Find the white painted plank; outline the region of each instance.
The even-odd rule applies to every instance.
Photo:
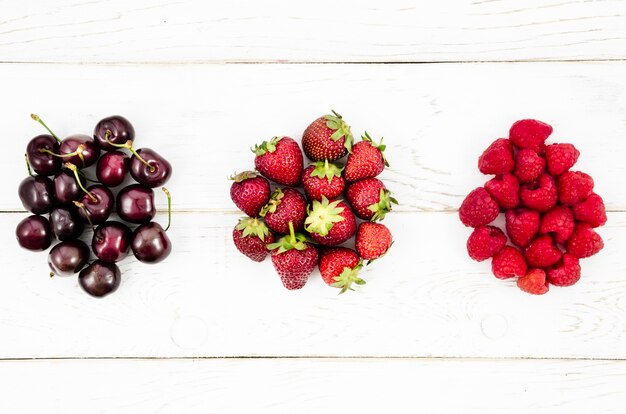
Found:
[[[620,178],[626,175],[623,156],[626,152],[626,62],[576,64],[550,63],[532,64],[371,65],[0,65],[4,96],[11,97],[0,101],[0,111],[3,115],[4,178],[11,189],[0,198],[0,210],[22,210],[15,189],[25,173],[22,156],[28,140],[43,129],[27,116],[38,112],[61,136],[77,132],[90,133],[98,120],[113,113],[125,114],[136,126],[138,146],[152,146],[172,161],[175,173],[170,183],[176,210],[233,211],[226,177],[234,171],[253,167],[253,155],[247,148],[280,133],[298,138],[311,120],[333,108],[343,113],[357,135],[366,129],[375,137],[385,136],[391,168],[382,175],[401,203],[400,211],[450,211],[456,209],[466,193],[486,180],[475,167],[479,155],[493,139],[506,135],[511,122],[524,117],[537,117],[555,125],[553,141],[573,142],[582,152],[577,167],[593,175],[597,189],[611,210],[626,209],[626,197]]]
[[[412,0],[378,1],[374,0],[337,2],[325,0],[308,3],[277,0],[258,2],[253,0],[224,2],[196,0],[169,2],[102,0],[65,0],[52,2],[38,1],[4,1],[0,23],[0,57],[1,61],[32,62],[133,62],[311,61],[403,61],[549,60],[554,59],[622,59],[626,57],[626,5],[620,0],[572,1],[550,0],[510,0],[490,1],[452,0],[423,2]]]

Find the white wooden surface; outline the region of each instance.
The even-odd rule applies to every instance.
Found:
[[[0,75],[5,193],[0,199],[0,235],[4,280],[0,295],[0,412],[298,412],[342,411],[457,412],[621,413],[626,403],[626,309],[625,298],[626,194],[623,190],[626,120],[626,1],[471,1],[302,2],[123,2],[115,0],[39,2],[0,1]],[[280,133],[298,138],[309,121],[333,108],[341,112],[357,132],[386,137],[391,168],[382,176],[402,204],[387,220],[397,242],[386,258],[367,268],[365,289],[338,297],[316,274],[301,292],[284,291],[268,260],[260,266],[246,260],[231,246],[230,233],[239,215],[229,200],[227,174],[253,166],[249,146]],[[118,112],[132,120],[138,133],[137,143],[156,149],[171,160],[175,173],[168,186],[174,195],[173,253],[165,263],[149,267],[131,260],[122,263],[123,283],[118,293],[100,302],[82,294],[75,279],[47,278],[46,256],[19,250],[14,240],[14,225],[24,216],[15,189],[25,173],[22,156],[27,139],[42,131],[27,115],[39,113],[58,134],[89,133],[99,118]],[[530,297],[489,275],[489,264],[471,262],[464,247],[469,231],[459,223],[455,212],[464,194],[485,180],[475,168],[477,156],[496,137],[504,136],[514,119],[537,116],[555,126],[554,141],[573,142],[582,152],[578,168],[592,174],[610,212],[608,225],[600,231],[607,245],[602,253],[583,262],[583,278],[575,287],[554,290],[544,297]],[[284,64],[280,62],[351,62],[360,64]]]

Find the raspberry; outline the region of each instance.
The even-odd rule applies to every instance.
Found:
[[[506,279],[515,276],[522,276],[526,274],[527,268],[526,261],[521,252],[517,249],[511,246],[506,246],[492,258],[492,273],[499,279]]]
[[[574,230],[575,223],[574,220],[574,216],[571,210],[566,206],[558,206],[542,216],[539,234],[550,234],[554,236],[556,243],[565,244],[572,234]]]
[[[507,240],[506,235],[498,227],[490,226],[483,226],[474,229],[467,242],[467,249],[470,257],[477,261],[483,261],[494,256],[496,254],[502,250]]]
[[[552,144],[547,146],[545,152],[548,170],[552,175],[557,176],[569,170],[577,161],[580,154],[578,150],[572,144],[567,143],[563,144]]]
[[[520,192],[520,197],[523,204],[528,208],[542,212],[550,211],[556,205],[558,197],[557,188],[554,179],[549,174],[542,174],[537,180],[527,184],[522,185]]]
[[[546,161],[534,151],[530,149],[522,149],[515,154],[515,168],[514,173],[521,183],[525,183],[534,181],[544,172]]]
[[[545,145],[545,141],[552,132],[553,128],[549,125],[540,121],[532,119],[526,119],[515,122],[512,126],[509,133],[510,141],[516,146],[522,149],[530,149],[538,153],[543,152]]]
[[[525,250],[525,256],[529,266],[533,267],[544,268],[548,267],[556,263],[561,258],[562,254],[561,250],[555,245],[551,237],[546,235],[543,235],[538,237],[528,245],[528,246]]]
[[[506,210],[514,208],[519,204],[519,184],[517,178],[511,174],[505,174],[503,175],[498,175],[492,179],[486,182],[485,187],[486,190],[502,209]]]
[[[578,223],[575,227],[574,231],[567,244],[567,252],[578,258],[584,258],[592,256],[599,252],[604,246],[602,238],[594,230],[588,223]]]
[[[496,219],[499,213],[499,209],[498,205],[484,188],[480,187],[472,191],[468,195],[464,200],[459,210],[459,215],[462,223],[468,227],[479,227],[490,223]]]
[[[577,172],[568,171],[558,177],[557,184],[560,202],[566,205],[572,205],[580,203],[586,200],[590,196],[593,191],[594,183],[592,177],[585,173],[576,171]]]
[[[598,227],[604,225],[607,220],[606,212],[604,203],[602,199],[599,195],[592,193],[585,201],[577,204],[572,207],[576,220],[579,221],[588,223],[592,227]]]
[[[531,294],[537,295],[541,295],[547,293],[549,289],[549,285],[546,281],[546,276],[545,272],[541,269],[531,269],[527,274],[517,279],[517,285],[521,290]]]
[[[540,224],[540,217],[539,213],[533,210],[524,209],[509,210],[505,214],[506,230],[511,241],[516,245],[520,247],[526,247],[535,236],[539,230]]]
[[[478,161],[478,169],[484,174],[504,174],[512,172],[514,167],[513,150],[510,141],[504,137],[496,140],[483,152]]]
[[[560,287],[570,286],[576,283],[581,278],[581,268],[579,263],[579,259],[569,253],[565,253],[560,261],[552,267],[547,270],[547,280],[552,284],[556,286],[562,286]]]

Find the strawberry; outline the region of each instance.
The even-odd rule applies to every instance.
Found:
[[[362,259],[372,261],[383,256],[391,246],[393,242],[391,234],[387,227],[380,223],[363,222],[359,226],[356,236],[355,246],[358,253]]]
[[[565,253],[560,261],[546,271],[548,282],[556,286],[570,286],[576,283],[581,278],[581,268],[579,263],[579,259],[569,253]]]
[[[567,171],[558,177],[557,183],[560,202],[566,205],[572,205],[580,203],[586,200],[593,192],[594,184],[592,177],[585,173],[577,171]]]
[[[588,223],[578,223],[575,227],[574,231],[567,244],[567,252],[578,258],[584,258],[593,256],[601,250],[604,246],[603,240]]]
[[[599,195],[592,193],[586,200],[573,206],[574,215],[577,221],[585,222],[591,225],[591,227],[597,227],[602,226],[606,223],[607,219],[606,211],[604,203],[602,199]]]
[[[577,161],[580,154],[578,150],[572,144],[566,143],[564,144],[559,143],[548,145],[545,152],[548,170],[552,175],[557,176],[562,174],[574,166]]]
[[[270,185],[267,179],[259,175],[253,171],[246,171],[235,175],[230,178],[233,182],[230,192],[231,198],[237,207],[250,217],[258,217],[263,206],[266,205],[270,197]]]
[[[305,220],[305,229],[317,243],[324,245],[331,246],[340,244],[346,241],[356,233],[356,220],[350,208],[345,202],[338,200],[330,202],[326,197],[322,197],[322,201],[313,201],[311,206],[307,209],[308,215]]]
[[[318,255],[316,248],[308,242],[306,236],[299,233],[295,233],[293,223],[289,222],[289,235],[284,236],[276,242],[267,246],[271,251],[271,259],[275,269],[279,275],[284,286],[289,290],[300,289],[307,283],[308,277],[313,271],[317,265]]]
[[[548,174],[542,174],[536,181],[522,185],[520,191],[520,197],[523,204],[529,208],[541,212],[545,212],[554,208],[558,200],[557,186],[553,178]]]
[[[486,182],[484,187],[494,200],[497,202],[501,209],[506,210],[517,207],[520,201],[519,196],[519,183],[516,177],[512,174],[505,174],[503,175],[498,175],[492,179]]]
[[[382,181],[375,178],[366,178],[350,184],[349,184],[346,190],[346,196],[356,215],[363,220],[379,221],[384,219],[386,213],[392,210],[391,203],[398,204],[396,199],[390,196],[391,192],[386,189]]]
[[[340,295],[348,290],[354,290],[352,284],[362,285],[366,282],[358,276],[359,272],[362,268],[362,262],[359,258],[358,254],[353,250],[345,247],[335,247],[322,250],[319,260],[319,269],[324,282],[333,287],[341,288]]]
[[[512,126],[509,132],[509,138],[514,145],[521,149],[531,149],[538,153],[542,153],[545,147],[545,142],[553,130],[552,126],[537,120],[531,119],[525,119],[515,122]]]
[[[302,230],[306,215],[307,203],[305,198],[298,190],[291,188],[277,188],[272,195],[268,204],[263,207],[260,213],[261,217],[264,217],[267,225],[270,229],[278,233],[283,234],[289,233],[289,223],[293,223],[294,228],[298,231]]]
[[[261,145],[257,145],[251,150],[256,154],[255,161],[255,168],[262,174],[269,179],[281,185],[296,186],[301,183],[301,179],[303,167],[303,157],[298,143],[290,137],[275,137],[268,141],[264,141]]]
[[[561,258],[562,254],[561,250],[555,245],[553,239],[547,235],[542,235],[533,240],[526,248],[524,254],[529,266],[531,267],[544,268],[548,267],[556,263]]]
[[[384,151],[386,147],[382,142],[382,138],[378,145],[375,144],[366,131],[360,142],[354,145],[351,152],[348,156],[344,172],[344,177],[347,182],[353,182],[362,179],[376,177],[384,170],[385,166],[389,165],[384,155]]]
[[[272,233],[263,222],[255,218],[242,218],[234,229],[232,234],[234,243],[237,249],[243,254],[247,256],[254,261],[259,262],[264,260],[268,253],[267,245],[274,242],[274,237]]]
[[[494,141],[480,156],[478,162],[478,169],[484,174],[504,174],[511,173],[515,166],[513,156],[513,149],[509,140],[505,138],[501,138]]]
[[[490,223],[496,219],[500,210],[497,203],[484,188],[479,187],[468,194],[462,203],[459,209],[459,216],[462,223],[468,227],[479,227]]]
[[[517,276],[524,276],[527,271],[527,266],[525,258],[519,250],[511,246],[506,246],[492,258],[492,273],[499,279],[505,279]]]
[[[303,172],[302,183],[305,192],[309,200],[321,200],[323,195],[329,199],[333,199],[339,196],[343,192],[345,185],[345,181],[341,174],[342,168],[325,160],[316,163],[307,167]]]
[[[468,239],[466,245],[469,256],[474,260],[479,261],[484,261],[498,253],[503,249],[507,241],[507,237],[498,227],[490,226],[482,226],[474,229],[474,230]]]
[[[575,223],[574,220],[574,216],[571,210],[566,206],[561,205],[556,207],[552,210],[544,214],[541,220],[541,222],[539,234],[550,234],[554,236],[556,243],[565,244],[570,237],[574,230]]]
[[[350,128],[345,122],[341,116],[334,111],[332,115],[326,115],[317,119],[310,124],[303,133],[302,144],[306,156],[313,161],[322,161],[326,160],[333,161],[343,157],[352,149],[353,137]]]
[[[530,269],[527,274],[517,279],[517,285],[521,290],[534,295],[541,295],[547,293],[549,289],[549,286],[546,280],[546,274],[544,270],[540,269]]]
[[[505,214],[505,220],[506,230],[511,242],[520,247],[526,247],[535,236],[539,230],[540,226],[540,215],[537,211],[520,208],[519,209],[507,211]]]
[[[531,182],[537,179],[544,171],[546,163],[544,159],[534,151],[529,149],[521,149],[515,155],[515,167],[514,174],[520,182],[525,183]]]

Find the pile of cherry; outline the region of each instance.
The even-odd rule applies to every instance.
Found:
[[[492,258],[492,272],[499,279],[517,278],[517,285],[521,290],[533,294],[545,294],[550,286],[571,286],[581,278],[580,259],[592,256],[600,251],[604,245],[601,237],[594,229],[605,224],[607,219],[604,203],[601,197],[593,192],[595,182],[589,175],[579,171],[570,171],[577,161],[580,153],[571,143],[544,144],[552,132],[552,127],[540,121],[527,119],[514,123],[509,132],[509,139],[499,138],[489,146],[479,158],[478,167],[483,174],[496,174],[485,185],[472,191],[464,200],[459,211],[460,218],[464,225],[475,228],[467,241],[467,250],[472,259],[480,261]],[[500,212],[505,212],[506,235],[500,228],[489,225],[498,217]],[[507,245],[507,235],[513,246]]]
[[[102,297],[116,291],[121,281],[121,273],[116,263],[128,256],[130,249],[139,261],[146,263],[157,263],[166,258],[172,249],[167,233],[171,219],[171,202],[169,192],[164,188],[168,202],[168,225],[164,230],[160,224],[152,221],[156,213],[153,188],[162,186],[170,177],[172,170],[170,163],[150,148],[134,149],[133,144],[135,133],[132,124],[120,115],[102,119],[96,126],[93,137],[79,133],[60,140],[38,116],[30,116],[46,128],[49,134],[39,135],[31,139],[26,148],[26,160],[29,176],[19,184],[19,196],[25,209],[34,214],[17,224],[16,237],[21,247],[34,251],[44,251],[50,247],[54,239],[60,241],[49,251],[48,262],[52,271],[49,275],[69,276],[79,272],[79,284],[87,293],[95,297]],[[86,223],[93,230],[91,249],[97,258],[90,263],[90,248],[80,240]],[[138,183],[123,186],[115,197],[111,189],[125,184],[128,174]],[[125,222],[108,220],[115,206],[117,216]],[[93,171],[85,169],[95,165],[96,180],[86,178]],[[130,225],[139,225],[132,231]],[[130,157],[123,149],[130,151]]]
[[[234,244],[240,252],[257,262],[263,261],[270,252],[272,262],[285,288],[290,290],[302,288],[317,265],[323,279],[329,285],[341,289],[340,294],[366,282],[359,275],[364,260],[370,262],[384,255],[392,244],[392,236],[387,227],[379,223],[391,209],[391,203],[397,203],[378,176],[388,164],[383,154],[385,147],[382,143],[376,144],[366,132],[361,141],[353,145],[353,136],[349,126],[334,110],[332,115],[322,116],[311,123],[302,134],[302,146],[305,154],[313,163],[305,168],[302,151],[294,139],[284,136],[276,137],[252,148],[256,171],[248,171],[234,175],[230,193],[232,200],[248,217],[241,219],[233,231]],[[354,237],[354,249],[343,245]],[[272,192],[269,179],[278,185]],[[345,165],[337,162],[347,156]],[[299,187],[303,188],[306,197],[300,192]]]

